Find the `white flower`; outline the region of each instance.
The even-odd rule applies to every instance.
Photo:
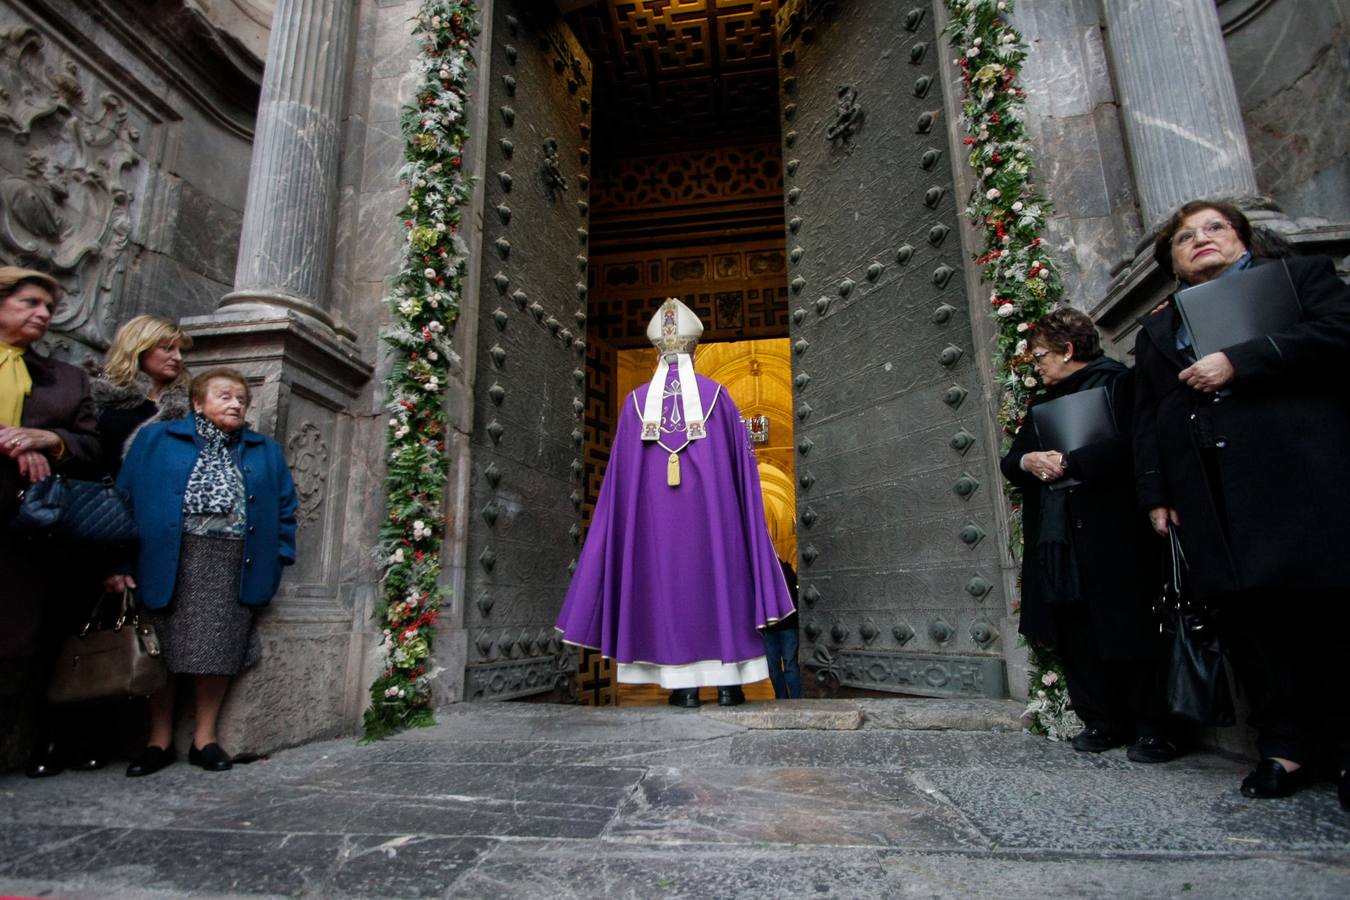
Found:
[[[427,380],[425,384],[425,389],[429,392],[435,391],[439,388],[439,384],[438,380],[434,375]]]
[[[983,41],[981,37],[976,37],[972,43],[977,47],[981,45]]]
[[[1047,686],[1052,686],[1058,682],[1058,673],[1051,671],[1044,674],[1041,679],[1042,683]]]
[[[1042,267],[1037,271],[1037,276],[1044,279],[1049,277],[1049,268]]]
[[[436,271],[432,268],[426,268],[422,274],[427,278],[432,278],[436,277]]]
[[[996,6],[998,11],[1006,11],[1008,5],[1003,0],[999,0]]]
[[[442,22],[441,18],[438,16],[433,16],[431,20],[432,27],[440,27]]]
[[[1004,303],[997,308],[997,316],[1001,318],[1006,318],[1012,315],[1016,311],[1016,307],[1010,303]]]
[[[405,557],[403,548],[397,548],[391,556],[390,558],[391,562],[400,563],[404,562]],[[387,628],[385,631],[386,636],[390,633]]]
[[[429,360],[434,362],[439,360],[439,354],[435,351],[428,351],[427,356]]]
[[[965,50],[965,56],[968,58],[972,58],[978,55],[980,49],[978,46],[974,46]]]
[[[1023,203],[1020,201],[1015,201],[1011,206],[1012,211],[1016,212],[1020,212],[1023,208]]]
[[[1014,353],[1020,355],[1026,353],[1028,346],[1027,340],[1023,339],[1017,342]],[[1018,327],[1021,331],[1021,324],[1026,324],[1021,322]]]
[[[1020,322],[1016,327],[1017,333],[1024,333],[1031,328],[1029,323],[1025,322]]]
[[[1035,388],[1037,385],[1037,381],[1035,377],[1028,375],[1023,379],[1023,383],[1025,387],[1030,388]]]
[[[427,325],[428,330],[434,333],[439,333],[443,331],[444,327],[440,321],[433,321]]]
[[[1001,195],[1001,191],[996,188],[992,188],[987,191],[985,195],[987,200],[997,200]]]
[[[435,227],[438,232],[443,233],[447,232],[447,225],[443,222],[437,222]]]
[[[984,175],[986,176],[993,175],[994,171],[993,167],[986,166],[983,171]]]

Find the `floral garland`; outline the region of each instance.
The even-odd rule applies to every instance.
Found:
[[[449,463],[445,440],[447,425],[443,394],[451,366],[458,363],[449,332],[457,316],[469,250],[458,230],[474,181],[462,171],[462,151],[469,137],[466,109],[472,59],[469,48],[479,29],[475,4],[469,0],[424,0],[412,26],[421,43],[412,67],[419,80],[413,99],[403,108],[401,120],[406,162],[399,174],[410,195],[401,215],[408,239],[405,260],[393,281],[390,301],[391,324],[384,338],[391,351],[392,367],[387,381],[390,413],[387,440],[387,518],[381,530],[382,552],[386,554],[381,603],[376,615],[383,625],[383,670],[370,688],[372,701],[363,721],[367,741],[410,727],[432,724],[430,681],[439,670],[429,668],[434,627],[443,595],[439,554],[444,534],[443,503]]]
[[[1003,388],[999,406],[999,423],[1009,440],[1021,429],[1029,401],[1041,387],[1028,346],[1029,334],[1035,321],[1053,309],[1063,294],[1063,283],[1042,237],[1050,207],[1029,177],[1034,165],[1024,119],[1025,94],[1017,78],[1028,52],[1024,40],[1008,20],[1013,0],[946,0],[951,18],[947,30],[951,44],[961,52],[954,64],[960,69],[962,88],[962,121],[967,135],[962,141],[969,149],[968,162],[977,180],[965,215],[983,230],[984,252],[976,257],[985,283],[991,286],[989,305],[998,325],[995,364]],[[1062,669],[1048,649],[1033,647],[1031,652],[1030,701],[1025,714],[1031,720],[1031,730],[1058,740],[1074,733],[1077,721],[1069,706]],[[1020,497],[1010,490],[1014,557],[1020,557]]]

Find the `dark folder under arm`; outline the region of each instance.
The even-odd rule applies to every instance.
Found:
[[[1088,445],[1113,438],[1118,434],[1107,388],[1103,386],[1074,393],[1033,407],[1030,412],[1041,450],[1051,450],[1069,454]],[[1064,477],[1049,485],[1051,491],[1078,485],[1080,481],[1070,477]]]
[[[1176,295],[1178,309],[1191,338],[1197,359],[1240,343],[1284,330],[1300,320],[1301,310],[1287,267],[1283,260],[1276,260],[1181,290]]]

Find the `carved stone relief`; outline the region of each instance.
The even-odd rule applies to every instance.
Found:
[[[94,346],[106,346],[112,303],[118,293],[129,240],[135,225],[139,185],[136,173],[147,168],[141,139],[156,122],[78,63],[60,47],[29,25],[6,23],[0,17],[0,262],[42,268],[60,279],[67,293],[53,320],[52,329]]]
[[[324,501],[330,453],[320,428],[312,422],[304,422],[287,443],[287,454],[298,498],[297,521],[302,525],[318,521]]]

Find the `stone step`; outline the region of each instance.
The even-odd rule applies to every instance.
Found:
[[[1025,724],[1021,718],[1023,703],[1010,700],[913,698],[898,697],[893,699],[807,699],[754,702],[735,707],[720,707],[707,703],[700,708],[703,716],[749,729],[838,731],[865,728],[869,730],[969,731],[1020,732]]]
[[[857,703],[849,700],[817,699],[799,699],[768,702],[750,702],[739,706],[727,707],[706,704],[699,709],[702,716],[749,729],[786,730],[810,730],[833,731],[856,730],[862,727],[864,719],[863,712]]]

